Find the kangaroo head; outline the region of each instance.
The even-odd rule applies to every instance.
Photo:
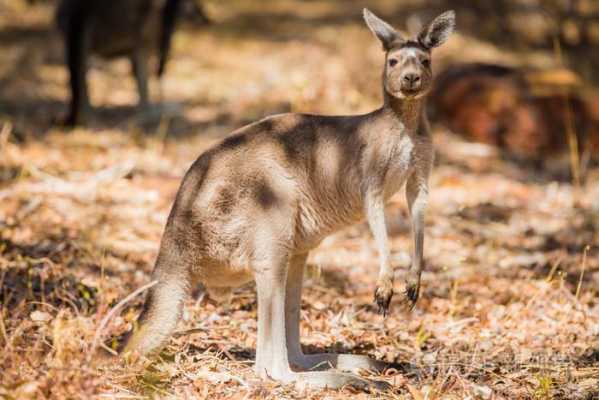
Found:
[[[383,78],[384,90],[390,95],[397,98],[418,98],[424,96],[430,88],[432,80],[431,59],[431,50],[443,44],[455,28],[455,11],[447,11],[437,17],[427,25],[413,38],[406,39],[394,28],[368,10],[364,8],[364,19],[370,29],[380,41],[386,54]]]

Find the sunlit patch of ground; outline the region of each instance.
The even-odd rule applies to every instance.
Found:
[[[126,62],[95,62],[90,78],[92,99],[99,109],[88,128],[67,132],[51,127],[52,116],[65,111],[67,73],[62,69],[59,38],[48,28],[50,9],[42,4],[24,17],[19,6],[3,6],[7,30],[20,28],[0,42],[2,60],[0,105],[0,233],[0,395],[9,398],[140,398],[146,396],[181,398],[436,398],[597,398],[599,383],[599,170],[591,171],[585,186],[577,192],[570,184],[543,180],[504,161],[493,150],[461,142],[439,127],[435,128],[438,153],[427,219],[426,266],[421,300],[412,312],[401,309],[399,293],[386,320],[377,314],[372,299],[378,263],[376,249],[365,224],[354,226],[327,239],[313,254],[302,309],[303,343],[307,352],[334,351],[363,353],[397,364],[378,378],[394,384],[394,392],[383,394],[357,393],[350,388],[339,391],[298,391],[292,387],[258,380],[252,369],[256,338],[256,304],[253,287],[240,288],[229,307],[216,306],[201,297],[188,300],[179,332],[157,360],[129,364],[116,360],[106,363],[91,358],[91,345],[103,319],[118,301],[147,282],[168,212],[184,171],[199,154],[237,126],[275,112],[357,113],[371,110],[380,102],[380,48],[360,20],[361,5],[351,1],[342,7],[335,2],[270,1],[266,2],[232,2],[227,7],[208,2],[215,25],[198,29],[188,26],[176,36],[174,56],[163,83],[165,100],[174,107],[161,121],[141,122],[134,114],[135,92]],[[404,196],[398,195],[388,207],[389,231],[398,274],[397,293],[403,292],[401,280],[411,246]],[[99,334],[108,347],[133,324],[142,304],[142,296],[133,299]],[[441,62],[450,62],[454,51],[467,42],[509,59],[509,54],[459,35],[438,55]],[[378,8],[388,10],[392,3],[382,2]],[[10,71],[13,59],[23,66]]]

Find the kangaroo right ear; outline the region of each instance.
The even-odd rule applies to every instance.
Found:
[[[393,44],[403,40],[400,34],[390,25],[375,15],[370,11],[364,7],[363,13],[364,19],[369,28],[381,42],[384,50],[389,51]]]
[[[453,32],[455,29],[455,13],[453,10],[449,10],[438,16],[421,31],[418,36],[418,40],[425,48],[430,49],[437,47],[444,43]]]

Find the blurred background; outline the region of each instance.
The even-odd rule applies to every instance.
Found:
[[[599,4],[591,0],[403,1],[266,1],[254,2],[181,0],[178,31],[172,43],[172,62],[162,81],[166,135],[198,135],[226,123],[238,125],[275,112],[298,111],[329,114],[367,112],[380,103],[381,95],[378,83],[382,57],[361,19],[361,8],[367,6],[408,32],[414,32],[444,9],[455,8],[458,15],[458,34],[436,54],[434,68],[439,78],[429,106],[432,120],[467,139],[503,148],[506,155],[538,164],[558,164],[557,172],[584,175],[599,147],[599,102],[596,88],[599,65]],[[1,3],[2,20],[0,48],[4,62],[0,74],[0,114],[13,122],[14,137],[38,136],[52,130],[56,116],[66,112],[69,97],[68,80],[62,41],[53,19],[55,0],[16,1]],[[128,60],[122,58],[114,62],[92,59],[88,79],[92,104],[96,107],[88,126],[95,130],[130,124],[137,95],[134,81],[130,78]],[[151,97],[159,102],[159,91],[155,83]],[[565,168],[556,161],[565,157],[566,161]],[[144,130],[156,130],[151,125]]]
[[[456,9],[457,33],[432,55],[436,83],[427,103],[437,152],[427,224],[426,265],[422,297],[413,313],[402,311],[397,303],[386,320],[376,315],[371,301],[378,265],[376,249],[364,223],[328,238],[309,258],[313,268],[302,311],[306,351],[344,351],[364,353],[402,365],[385,377],[403,394],[415,398],[596,398],[599,385],[599,94],[599,1],[593,0],[219,0],[181,0],[163,79],[156,79],[157,55],[148,55],[151,113],[138,110],[138,93],[128,57],[109,59],[93,54],[88,60],[87,84],[92,107],[84,124],[63,127],[71,96],[63,36],[55,24],[56,0],[0,0],[0,344],[0,394],[20,398],[89,398],[100,393],[188,398],[286,398],[300,395],[270,382],[256,382],[250,366],[255,345],[255,300],[251,288],[241,288],[229,309],[193,299],[187,304],[182,329],[201,328],[172,340],[162,362],[134,367],[115,362],[112,370],[92,369],[85,355],[102,319],[119,299],[148,282],[164,224],[183,174],[196,157],[234,129],[274,113],[352,114],[369,112],[382,104],[380,76],[384,61],[381,47],[362,21],[363,6],[406,32],[415,32],[443,10]],[[398,294],[411,247],[405,202],[402,193],[392,199],[386,212],[397,275]],[[138,296],[101,333],[104,338],[116,338],[131,327],[143,302]],[[95,37],[99,43],[119,43],[121,23],[104,16]],[[134,18],[126,26],[137,28],[145,7],[132,14],[117,12],[118,17]],[[352,392],[315,393],[311,398],[347,398]],[[99,2],[103,10],[133,0]]]

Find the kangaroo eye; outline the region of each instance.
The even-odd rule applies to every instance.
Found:
[[[392,59],[394,58],[388,60],[388,62],[390,67],[394,67],[398,62],[397,59]]]
[[[423,61],[421,62],[423,66],[427,68],[430,67],[430,59],[423,59],[425,60],[421,60]]]

